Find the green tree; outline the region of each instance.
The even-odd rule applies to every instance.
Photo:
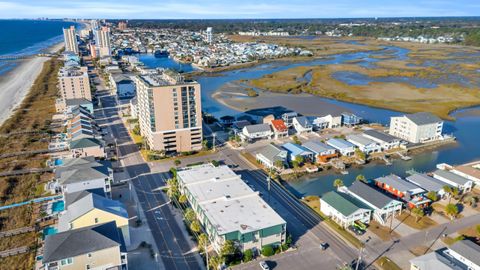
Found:
[[[433,202],[435,202],[438,198],[437,193],[434,191],[429,191],[426,195],[427,198]]]
[[[175,178],[173,178],[168,180],[167,181],[167,187],[168,185],[167,195],[171,198],[178,197],[179,195],[178,183],[177,182]]]
[[[208,142],[205,138],[202,142],[202,149],[205,150],[209,150]]]
[[[415,222],[418,223],[419,219],[420,218],[424,216],[425,214],[423,209],[416,207],[412,209],[411,212],[416,218]]]
[[[201,227],[200,223],[196,220],[193,220],[190,225],[190,229],[194,232],[197,233],[201,231]]]
[[[299,155],[295,157],[295,161],[297,161],[299,165],[303,164],[304,162],[305,161],[303,156]]]
[[[220,255],[223,257],[234,254],[236,251],[236,247],[234,241],[230,240],[226,240],[224,244],[222,246],[220,251]]]
[[[366,159],[366,154],[362,151],[360,149],[356,148],[355,150],[355,154],[357,157],[358,158],[361,160],[365,161]]]
[[[283,169],[284,165],[283,161],[281,160],[277,160],[274,162],[274,166],[280,169]]]
[[[223,261],[221,257],[217,256],[213,256],[209,258],[209,268],[212,269],[217,270],[222,263],[222,261]]]
[[[366,182],[366,179],[364,175],[360,174],[356,176],[356,181],[359,181]]]
[[[296,135],[295,134],[292,138],[292,139],[295,144],[302,145],[302,143]]]
[[[192,222],[196,219],[196,215],[193,209],[191,208],[187,208],[185,212],[185,216],[186,220],[190,221],[188,222]]]
[[[185,194],[181,194],[183,195],[180,195],[178,201],[180,202],[178,203],[185,204],[187,202],[187,198]]]
[[[459,209],[458,209],[457,205],[450,203],[446,205],[445,211],[448,216],[450,216],[451,220],[454,220],[458,214],[459,213]]]
[[[456,200],[460,192],[458,188],[457,187],[453,187],[451,190],[451,194]]]
[[[177,159],[174,160],[174,165],[177,166],[179,166],[181,164],[181,160]]]
[[[205,233],[201,233],[198,238],[198,243],[199,249],[203,250],[203,252],[206,246],[207,248],[209,241],[208,242],[208,237]]]
[[[244,262],[248,262],[252,260],[253,258],[253,251],[251,249],[247,249],[244,253],[243,256],[243,260]]]
[[[214,167],[217,167],[221,164],[216,160],[212,160],[211,163]]]
[[[294,169],[295,169],[299,168],[299,164],[298,161],[294,160],[291,162],[291,163]]]
[[[342,180],[340,179],[335,179],[333,183],[333,186],[337,189],[340,187],[344,186],[344,184]]]
[[[267,245],[262,247],[262,251],[261,252],[263,256],[268,257],[274,255],[274,252],[275,254],[273,247],[271,245]]]

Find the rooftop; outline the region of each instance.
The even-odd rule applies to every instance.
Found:
[[[419,125],[433,124],[434,123],[442,122],[442,120],[438,117],[428,112],[419,112],[417,113],[404,115],[406,117],[416,124]]]
[[[355,147],[353,144],[343,139],[337,138],[332,138],[327,141],[327,145],[328,144],[335,148],[340,149],[351,148]]]
[[[407,180],[415,184],[428,191],[433,191],[437,192],[443,189],[443,186],[445,186],[445,183],[441,182],[441,181],[424,174],[420,174],[418,173],[413,175],[406,177]]]
[[[254,125],[250,125],[246,126],[245,127],[248,132],[249,133],[266,132],[271,131],[271,128],[269,124],[258,124]]]
[[[387,176],[376,178],[375,181],[378,182],[386,184],[391,187],[392,187],[401,192],[406,192],[411,191],[415,194],[419,193],[424,192],[424,190],[418,186],[412,183],[407,181],[396,175],[391,174]]]
[[[334,148],[321,142],[313,141],[308,141],[304,143],[303,146],[313,152],[318,154],[328,151],[334,150]]]
[[[273,126],[275,130],[282,131],[288,131],[288,129],[285,124],[283,120],[281,119],[276,119],[271,121],[272,125]]]
[[[383,142],[390,142],[399,141],[399,138],[396,137],[391,135],[384,132],[379,131],[374,129],[368,129],[370,130],[366,130],[363,132],[364,134],[379,140]]]
[[[269,160],[273,161],[282,160],[282,158],[286,158],[286,151],[281,149],[278,147],[272,144],[269,144],[264,147],[260,149],[259,149],[257,153],[262,155]]]
[[[452,172],[446,170],[442,170],[438,169],[437,170],[433,172],[434,176],[439,176],[449,180],[455,183],[460,185],[464,185],[471,181],[470,180],[466,178]]]
[[[461,255],[465,258],[476,264],[478,266],[480,266],[480,246],[473,242],[469,240],[462,240],[458,241],[450,247],[451,250]]]
[[[295,156],[300,155],[304,155],[313,154],[311,151],[304,147],[300,145],[292,143],[287,143],[281,146],[288,151],[291,155]]]
[[[378,208],[381,209],[390,203],[395,200],[386,195],[370,186],[360,181],[355,181],[348,189],[349,191]]]
[[[186,81],[183,76],[183,75],[174,71],[168,70],[164,70],[162,71],[158,71],[155,73],[151,73],[137,76],[140,78],[150,87],[168,86],[175,85],[181,85],[189,83],[197,83],[193,81]]]
[[[101,224],[72,230],[46,236],[44,248],[43,262],[46,263],[57,261],[62,259],[69,258],[117,246],[124,247],[123,238],[116,226],[115,222]]]
[[[358,144],[366,146],[367,145],[376,144],[376,142],[371,139],[368,138],[360,134],[349,134],[351,135],[347,135],[346,138],[347,140],[352,141]]]
[[[370,209],[370,208],[353,197],[341,192],[334,191],[330,191],[322,196],[321,199],[333,207],[343,215],[347,217],[355,212],[360,209]]]
[[[221,180],[230,179],[240,179],[240,176],[234,173],[228,166],[224,165],[225,166],[214,167],[210,164],[201,165],[192,167],[188,167],[178,171],[177,176],[183,183],[187,184],[196,183],[213,180],[214,179],[218,180],[223,179]]]

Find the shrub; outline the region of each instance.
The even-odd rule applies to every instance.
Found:
[[[275,254],[275,252],[272,246],[271,245],[267,245],[263,247],[262,246],[262,250],[261,252],[263,256],[267,257],[271,256]]]
[[[253,258],[253,251],[250,249],[249,249],[245,251],[243,255],[243,260],[244,262],[248,262],[252,260]]]

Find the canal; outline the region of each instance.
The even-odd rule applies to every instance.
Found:
[[[354,181],[357,175],[361,174],[368,178],[374,178],[393,173],[404,177],[407,170],[414,170],[418,172],[428,172],[433,170],[438,163],[462,164],[480,158],[480,107],[460,110],[452,114],[457,119],[453,121],[446,121],[444,127],[444,133],[453,134],[457,139],[457,143],[430,151],[415,155],[411,161],[396,160],[389,166],[382,164],[370,164],[357,168],[351,168],[348,175],[343,175],[327,172],[314,176],[307,176],[289,183],[288,188],[298,196],[313,195],[321,195],[333,189],[333,181],[339,177],[347,186]],[[332,55],[331,57],[302,62],[288,63],[269,63],[247,68],[223,72],[214,76],[203,76],[196,78],[202,89],[202,109],[216,116],[231,115],[239,112],[220,103],[212,97],[213,93],[226,84],[237,80],[258,78],[264,75],[299,66],[309,66],[331,64],[340,64],[348,61],[361,60],[358,64],[368,66],[380,59],[370,56],[383,53],[381,52],[361,52],[346,54]],[[388,124],[390,117],[403,114],[398,112],[328,99],[319,98],[319,101],[332,104],[353,112],[372,122]],[[168,67],[182,70],[186,72],[194,69],[184,64],[173,63],[165,59],[141,56],[140,60],[150,67]],[[382,51],[395,59],[405,59],[408,53],[407,49],[392,46],[388,46]],[[366,79],[355,77],[354,80]],[[351,77],[344,80],[352,80]],[[425,83],[416,81],[414,83]]]

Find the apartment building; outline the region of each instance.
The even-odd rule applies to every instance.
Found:
[[[96,40],[96,46],[98,50],[99,54],[99,57],[107,57],[111,56],[111,48],[110,33],[110,29],[107,27],[102,27],[102,28],[96,31],[96,36],[95,34]]]
[[[264,245],[279,245],[285,242],[286,236],[286,222],[255,192],[237,175],[227,166],[215,167],[209,164],[185,168],[179,171],[177,175],[181,192],[185,194],[192,208],[205,229],[214,249],[219,251],[226,240],[235,241],[242,251],[253,249],[261,250]]]
[[[201,104],[200,84],[194,81],[186,81],[183,76],[173,71],[167,70],[157,72],[136,76],[135,81],[137,88],[138,115],[141,134],[144,136],[148,145],[151,149],[159,151],[163,150],[167,152],[180,152],[201,150],[202,146],[202,127]]]
[[[398,137],[412,143],[422,143],[430,141],[438,140],[442,138],[443,121],[439,118],[431,113],[423,112],[411,114],[396,117],[392,117],[391,116],[389,134]]]
[[[59,79],[59,88],[61,96],[61,100],[64,102],[69,99],[84,99],[90,101],[92,100],[90,85],[87,67],[83,66],[73,66],[69,67],[65,67],[60,70],[58,75]]]
[[[65,46],[65,51],[70,52],[77,54],[79,53],[78,43],[77,41],[75,28],[74,26],[70,26],[70,28],[64,28],[63,30]]]

